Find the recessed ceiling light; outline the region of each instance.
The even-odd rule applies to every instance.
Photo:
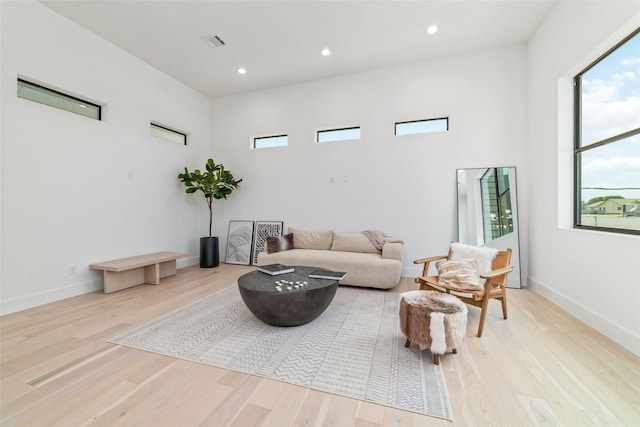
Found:
[[[428,35],[429,34],[434,34],[438,31],[438,27],[436,25],[432,25],[428,27],[426,31]]]
[[[242,74],[242,75],[246,74],[247,70],[243,67],[238,67],[240,68],[236,68],[238,69],[236,70],[238,74]]]
[[[332,53],[331,52],[328,48],[324,48],[323,50],[322,48],[321,54],[324,56],[328,56]]]

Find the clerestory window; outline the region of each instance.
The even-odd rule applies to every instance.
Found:
[[[266,136],[258,137],[254,137],[252,140],[252,148],[256,149],[267,148],[288,146],[288,135],[285,134],[281,135]]]
[[[102,106],[93,102],[83,99],[71,94],[62,92],[18,77],[17,82],[17,96],[21,98],[70,112],[97,120],[101,120]]]
[[[164,139],[168,141],[175,142],[182,145],[187,145],[187,133],[180,131],[175,130],[168,127],[152,122],[150,124],[150,135],[158,137]]]

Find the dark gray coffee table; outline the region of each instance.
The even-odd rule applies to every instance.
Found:
[[[239,291],[246,305],[253,314],[265,323],[276,326],[296,326],[308,323],[324,312],[334,298],[339,282],[335,280],[308,278],[309,273],[318,268],[305,266],[294,266],[295,272],[273,276],[256,270],[241,276],[238,280]],[[306,285],[297,289],[287,290],[285,285],[280,292],[276,290],[275,282],[284,280],[294,282],[307,282]]]

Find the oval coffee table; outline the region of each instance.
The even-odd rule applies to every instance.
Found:
[[[296,326],[305,324],[313,320],[323,313],[333,299],[337,290],[338,280],[308,278],[309,273],[319,268],[304,266],[294,266],[295,272],[272,276],[256,270],[239,277],[238,285],[241,296],[250,311],[258,318],[268,324],[276,326]],[[281,292],[277,291],[275,282],[284,280],[294,282],[308,282],[305,286],[290,290],[283,286]]]

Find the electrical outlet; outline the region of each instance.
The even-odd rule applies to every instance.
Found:
[[[134,172],[133,170],[129,170],[128,173],[128,178],[130,179],[134,179]]]
[[[76,275],[77,273],[77,266],[73,265],[75,266],[70,266],[69,269],[69,275]]]

